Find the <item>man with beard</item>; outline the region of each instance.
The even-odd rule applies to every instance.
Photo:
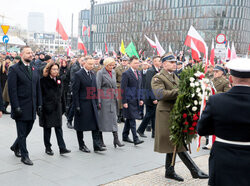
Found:
[[[32,51],[29,46],[25,46],[20,49],[21,55],[21,61],[18,63],[10,67],[8,77],[8,88],[11,106],[11,116],[16,122],[17,134],[17,138],[11,148],[14,152],[17,157],[21,157],[22,162],[27,165],[33,165],[33,162],[29,158],[29,154],[26,147],[26,139],[30,132],[33,126],[33,124],[36,118],[36,111],[39,116],[41,114],[42,106],[41,108],[42,103],[40,87],[40,79],[39,72],[36,67],[30,64],[32,57]]]

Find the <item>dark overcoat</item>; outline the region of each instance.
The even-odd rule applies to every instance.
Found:
[[[236,86],[231,88],[228,92],[217,94],[213,96],[210,96],[205,109],[202,114],[197,126],[198,133],[200,136],[211,135],[215,135],[215,136],[225,140],[243,142],[250,142],[250,87],[240,86]],[[213,186],[216,185],[225,185],[230,186],[241,185],[247,186],[250,182],[249,171],[250,173],[250,145],[236,145],[225,143],[215,141],[212,147],[209,159],[209,185]]]
[[[123,116],[128,119],[139,119],[140,117],[140,113],[139,115],[140,110],[139,103],[142,99],[143,101],[143,92],[141,88],[141,82],[142,80],[140,72],[138,70],[137,72],[138,80],[136,77],[134,73],[130,67],[129,69],[122,74],[121,88],[122,94],[122,104],[128,103],[128,108],[123,108]]]
[[[2,94],[1,85],[1,81],[0,83],[0,111],[3,111],[4,110],[3,103]]]
[[[40,86],[40,78],[39,73],[36,67],[31,64],[31,75],[30,75],[23,62],[21,60],[20,62],[14,65],[9,68],[8,79],[8,90],[10,99],[11,107],[11,117],[16,120],[28,121],[29,120],[35,120],[36,118],[36,113],[37,107],[42,105],[42,100]],[[18,107],[20,107],[22,111],[22,114],[19,118],[15,117],[14,110]]]
[[[83,67],[82,69],[75,73],[72,90],[73,88],[73,101],[75,108],[80,107],[80,114],[76,113],[75,111],[74,126],[75,130],[80,131],[88,131],[97,130],[98,128],[98,113],[97,106],[98,102],[97,95],[96,76],[91,71],[91,79],[88,75]]]
[[[151,81],[154,75],[158,73],[158,72],[154,66],[154,64],[152,67],[147,70],[145,84],[145,95],[144,93],[145,97],[145,104],[151,106],[155,106],[155,104],[153,104],[153,101],[156,100],[156,99],[153,93],[151,85]]]
[[[49,75],[48,77],[44,77],[40,80],[42,96],[42,105],[43,111],[41,116],[39,119],[39,125],[42,127],[46,128],[57,127],[61,127],[62,125],[62,115],[63,111],[62,110],[62,106],[64,102],[64,98],[62,93],[63,89],[62,83],[60,78],[56,78],[56,80],[52,79]]]

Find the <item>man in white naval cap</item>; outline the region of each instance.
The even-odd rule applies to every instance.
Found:
[[[209,185],[217,185],[236,186],[234,185],[246,186],[250,184],[250,59],[238,58],[227,63],[226,67],[230,70],[230,80],[234,86],[227,92],[210,96],[205,109],[202,114],[197,127],[198,133],[200,136],[211,135],[215,135],[216,139],[211,150],[209,161]]]

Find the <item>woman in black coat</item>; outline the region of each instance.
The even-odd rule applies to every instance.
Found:
[[[43,79],[42,77],[40,81],[41,83],[42,101],[42,105],[43,111],[40,118],[39,117],[39,122],[40,126],[44,128],[44,142],[46,150],[45,151],[48,155],[52,155],[54,154],[51,148],[50,138],[51,136],[51,128],[54,126],[57,139],[58,145],[60,149],[60,154],[70,153],[69,152],[71,151],[66,149],[66,146],[63,138],[62,123],[62,113],[63,115],[62,107],[63,109],[62,104],[64,102],[62,92],[63,92],[63,88],[62,83],[60,78],[58,78],[59,74],[59,66],[56,62],[51,62],[46,65],[46,66],[43,71]]]

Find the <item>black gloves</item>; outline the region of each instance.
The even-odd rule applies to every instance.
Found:
[[[81,111],[80,108],[81,107],[78,107],[76,108],[76,112],[79,116]]]
[[[22,111],[20,107],[18,107],[14,110],[14,114],[16,118],[18,118],[22,116]]]
[[[37,111],[37,115],[40,117],[42,114],[42,106],[38,106]]]

